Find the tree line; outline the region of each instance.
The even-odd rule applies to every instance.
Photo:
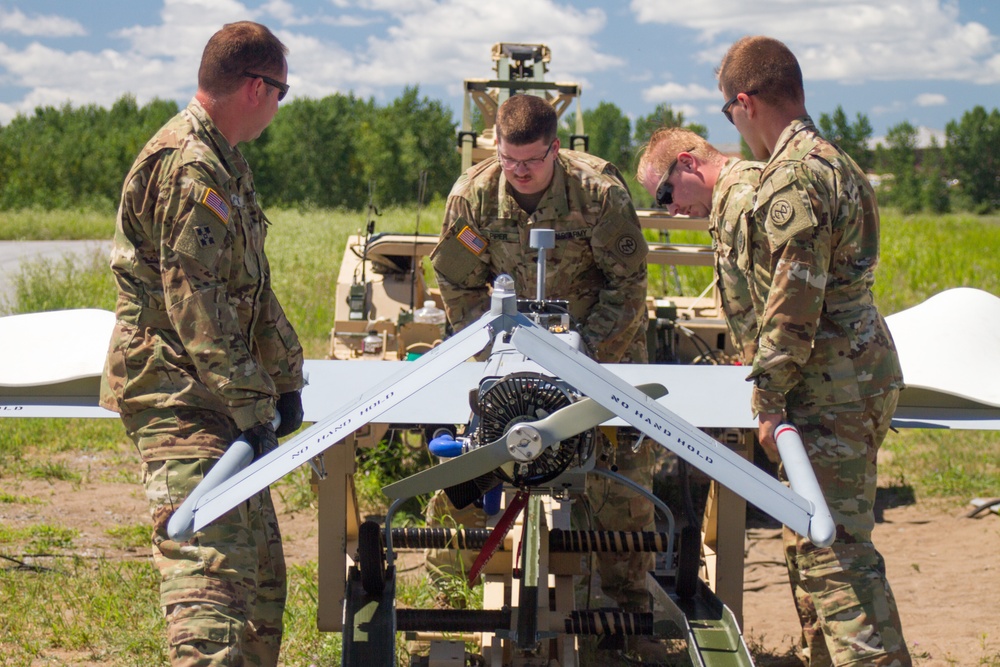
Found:
[[[421,97],[417,87],[409,87],[396,99],[384,106],[349,94],[335,94],[319,99],[298,98],[282,105],[280,113],[258,140],[240,146],[253,168],[257,188],[266,206],[311,207],[361,209],[373,198],[380,205],[403,205],[446,195],[460,171],[460,159],[456,144],[457,123],[442,102]],[[174,101],[154,100],[140,107],[132,95],[124,95],[108,109],[93,105],[37,108],[31,115],[20,114],[0,130],[0,210],[78,208],[113,209],[117,206],[122,180],[142,146],[179,108]],[[905,122],[893,127],[875,148],[870,147],[873,133],[867,117],[859,113],[852,121],[840,107],[816,120],[822,133],[847,151],[866,172],[880,176],[879,199],[906,212],[962,210],[984,213],[1000,208],[1000,111],[977,106],[946,126],[944,145],[917,146],[917,128]],[[706,127],[689,122],[666,103],[632,122],[615,104],[604,102],[583,112],[589,151],[615,163],[624,172],[633,174],[638,152],[659,126],[684,126],[707,138]],[[569,145],[569,128],[560,131],[564,145]]]
[[[266,206],[284,206],[363,209],[371,197],[380,205],[406,204],[417,201],[421,172],[426,172],[425,197],[446,196],[458,174],[461,162],[451,112],[438,101],[420,97],[417,88],[406,88],[398,98],[384,106],[350,95],[337,94],[319,99],[296,99],[284,104],[272,123],[257,140],[239,146],[253,168],[256,188]],[[79,208],[116,209],[124,177],[140,150],[159,128],[180,110],[175,101],[155,100],[140,107],[132,95],[124,95],[108,109],[93,105],[37,108],[32,115],[17,115],[7,126],[0,126],[0,210]]]

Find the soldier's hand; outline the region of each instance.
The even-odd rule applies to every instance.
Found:
[[[254,459],[256,460],[269,453],[278,447],[277,435],[274,428],[271,423],[260,423],[244,431],[242,435],[252,447],[254,452]]]
[[[301,426],[304,414],[302,405],[301,392],[297,390],[290,392],[282,393],[277,401],[276,408],[280,416],[281,420],[276,432],[276,437],[282,437],[295,431]]]
[[[777,427],[780,423],[783,415],[781,413],[771,414],[767,414],[761,413],[758,418],[759,422],[758,439],[761,446],[768,458],[772,462],[779,462],[780,458],[774,434]]]

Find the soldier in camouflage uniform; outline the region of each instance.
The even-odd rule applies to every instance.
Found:
[[[514,95],[497,112],[498,155],[474,166],[459,178],[449,195],[440,240],[431,257],[450,323],[457,331],[473,322],[489,309],[489,287],[500,273],[512,275],[519,295],[532,297],[536,292],[536,251],[528,246],[531,228],[556,230],[555,247],[547,252],[546,297],[565,300],[589,355],[600,362],[646,362],[646,256],[648,249],[629,195],[615,166],[591,156],[561,149],[556,134],[557,116],[549,103],[534,95]],[[602,478],[588,485],[597,529],[648,530],[654,525],[652,502]],[[649,609],[644,574],[653,567],[652,554],[602,554],[598,561],[603,591],[627,610]],[[649,490],[652,484],[653,447],[647,441],[636,450],[606,446],[601,466],[616,466],[618,471]]]
[[[145,145],[125,179],[110,264],[118,286],[117,315],[106,364],[100,404],[118,412],[142,459],[142,476],[152,515],[154,560],[161,574],[160,601],[166,617],[170,660],[173,665],[276,665],[281,641],[287,577],[276,515],[267,489],[181,544],[168,538],[166,527],[170,516],[232,442],[242,434],[260,455],[277,446],[277,437],[294,431],[301,423],[302,349],[270,286],[270,268],[263,248],[268,222],[257,202],[250,167],[235,145],[256,138],[271,121],[286,90],[286,47],[265,27],[248,21],[226,25],[206,44],[195,98]],[[271,423],[277,412],[282,417],[277,433]]]
[[[709,218],[715,259],[716,286],[734,347],[739,351],[741,362],[748,365],[752,362],[756,348],[758,314],[750,294],[750,268],[747,244],[750,236],[748,221],[755,192],[760,180],[762,164],[737,158],[728,158],[699,135],[686,128],[661,128],[654,132],[643,152],[637,168],[637,178],[659,206],[667,209],[670,214]]]
[[[801,71],[794,56],[783,43],[764,37],[747,37],[733,44],[719,67],[719,86],[727,104],[722,108],[759,159],[767,159],[752,213],[751,261],[754,266],[752,293],[763,302],[757,349],[750,378],[754,381],[752,408],[759,418],[759,440],[773,460],[777,460],[774,430],[782,419],[797,425],[837,526],[834,545],[821,549],[785,529],[786,560],[803,634],[802,645],[810,665],[910,665],[911,661],[882,557],[872,543],[878,452],[894,412],[903,378],[892,338],[873,301],[871,289],[879,251],[879,218],[875,196],[864,174],[848,155],[820,136],[805,109]]]

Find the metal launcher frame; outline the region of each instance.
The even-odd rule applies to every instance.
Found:
[[[463,83],[464,92],[462,124],[458,136],[458,146],[462,156],[462,171],[492,155],[496,148],[495,123],[497,108],[513,93],[526,93],[543,97],[551,104],[560,119],[572,102],[576,100],[575,124],[569,149],[587,151],[587,137],[584,133],[582,111],[579,100],[581,88],[577,83],[545,81],[545,77],[551,57],[551,50],[544,44],[498,43],[492,46],[492,57],[496,79],[466,79]],[[485,125],[481,135],[473,131],[472,104],[479,110]]]

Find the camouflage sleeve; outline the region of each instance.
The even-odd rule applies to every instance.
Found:
[[[449,321],[456,332],[475,321],[489,309],[489,283],[490,279],[488,242],[480,233],[468,201],[463,197],[451,196],[447,203],[440,240],[430,256]]]
[[[241,431],[274,417],[273,385],[265,370],[258,365],[251,350],[248,338],[250,332],[241,330],[237,312],[226,287],[233,261],[243,261],[234,254],[234,232],[230,223],[204,203],[210,190],[222,191],[198,165],[187,165],[176,176],[175,187],[162,191],[157,213],[163,234],[160,262],[165,304],[169,319],[188,355],[194,364],[200,380],[228,406],[231,416]]]
[[[777,413],[785,410],[785,394],[801,380],[801,368],[809,358],[822,311],[831,255],[831,212],[816,183],[799,162],[781,168],[760,187],[755,211],[758,222],[763,224],[771,246],[773,274],[761,322],[758,349],[750,376],[756,382],[751,403],[755,413]]]
[[[269,264],[265,256],[264,261],[267,278],[260,302],[260,308],[254,331],[254,340],[263,366],[272,379],[278,392],[283,393],[303,388],[303,373],[304,353],[298,337],[271,288]]]
[[[623,188],[613,187],[607,191],[600,215],[600,221],[594,228],[591,243],[594,259],[605,278],[605,284],[599,295],[597,303],[581,326],[580,333],[598,360],[607,363],[620,362],[646,318],[647,271],[646,258],[648,247],[630,197]]]
[[[752,209],[753,196],[756,190],[756,182],[733,180],[719,196],[719,211],[713,211],[712,237],[716,256],[716,278],[721,302],[732,341],[743,363],[751,364],[757,348],[756,340],[758,331],[757,316],[750,290],[748,277],[750,269],[748,218]],[[759,171],[749,177],[759,176]]]

